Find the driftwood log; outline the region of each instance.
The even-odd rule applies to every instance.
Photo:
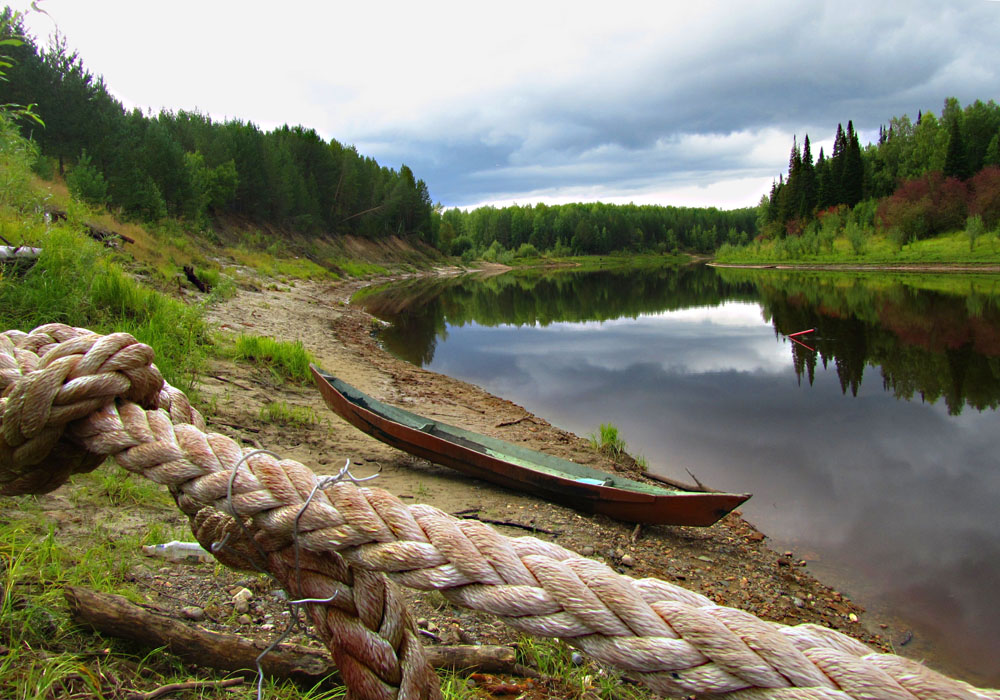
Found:
[[[29,247],[25,246],[0,246],[0,261],[7,260],[33,259],[38,258],[41,252],[40,248]]]
[[[135,243],[134,239],[119,232],[97,225],[86,222],[82,224],[87,235],[101,242],[110,247],[116,247],[122,243]],[[67,220],[67,212],[56,207],[46,206],[43,211],[54,221]]]
[[[256,641],[236,635],[207,630],[132,603],[122,596],[76,587],[65,587],[64,595],[74,620],[103,634],[131,640],[152,647],[165,647],[186,662],[226,671],[256,670],[256,657],[266,649],[268,642]],[[506,646],[478,645],[442,645],[425,647],[428,661],[437,668],[537,676],[536,672],[516,663],[514,649]],[[338,674],[326,649],[313,648],[292,644],[280,644],[260,661],[263,671],[270,676],[313,682]]]

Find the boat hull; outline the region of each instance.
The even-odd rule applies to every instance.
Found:
[[[603,514],[619,520],[638,523],[701,526],[712,525],[749,498],[748,494],[693,491],[659,487],[626,479],[549,455],[432,420],[377,401],[313,365],[314,379],[328,407],[339,416],[363,432],[395,448],[497,485],[533,494],[583,511]]]

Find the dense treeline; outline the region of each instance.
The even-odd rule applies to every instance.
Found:
[[[360,301],[370,313],[391,323],[380,331],[380,342],[393,354],[422,366],[433,360],[438,338],[446,337],[449,328],[475,323],[480,326],[521,325],[544,327],[554,323],[574,323],[631,318],[698,306],[715,306],[734,299],[751,300],[756,298],[753,285],[745,282],[727,283],[708,267],[684,265],[676,267],[657,266],[645,269],[602,270],[589,272],[567,269],[553,271],[523,270],[484,279],[466,276],[428,279],[422,278],[390,284],[371,291]]]
[[[694,250],[709,253],[725,242],[737,244],[749,241],[756,233],[756,210],[752,208],[725,211],[712,208],[693,208],[644,205],[615,205],[599,203],[513,206],[499,208],[488,206],[469,211],[450,209],[442,215],[439,236],[441,245],[448,252],[458,255],[473,253],[493,257],[498,251],[545,252],[551,251],[584,254],[604,254],[615,252]]]
[[[894,281],[881,276],[878,280],[820,272],[770,271],[765,275],[753,270],[717,268],[716,273],[731,285],[751,283],[757,287],[762,305],[778,333],[785,335],[808,327],[817,331],[805,341],[811,346],[792,345],[794,363],[800,379],[813,383],[818,362],[825,368],[833,362],[843,392],[858,395],[866,369],[878,369],[883,386],[899,398],[918,399],[932,404],[943,398],[950,414],[957,415],[967,406],[981,411],[1000,406],[1000,340],[994,330],[1000,322],[1000,303],[991,282],[981,286],[974,282],[955,285],[960,292],[930,291],[910,286],[915,278],[908,276]]]
[[[393,234],[416,235],[433,245],[437,222],[426,184],[404,165],[396,172],[334,140],[326,143],[315,131],[299,126],[264,132],[252,123],[235,120],[222,123],[196,112],[165,112],[149,117],[138,110],[128,111],[110,94],[102,79],[91,74],[62,38],[56,38],[48,48],[40,49],[33,38],[25,36],[18,18],[6,7],[0,15],[3,37],[20,36],[24,42],[5,51],[12,59],[5,82],[0,82],[0,103],[33,104],[45,127],[22,119],[22,132],[38,145],[44,158],[39,167],[58,167],[74,195],[90,203],[118,208],[131,217],[152,221],[168,215],[199,223],[214,215],[236,215],[258,224],[292,228],[303,233],[351,233],[371,238]]]
[[[853,218],[860,227],[878,228],[890,234],[899,244],[966,227],[969,217],[979,217],[972,225],[989,231],[1000,225],[1000,106],[993,102],[976,101],[963,109],[955,98],[946,99],[940,118],[931,112],[919,113],[915,123],[907,116],[893,117],[887,126],[880,126],[878,142],[862,148],[852,122],[844,129],[839,124],[830,158],[822,150],[814,163],[808,134],[801,147],[793,141],[787,177],[781,176],[761,203],[761,229],[765,237],[801,236],[810,225],[821,229],[823,217],[832,213],[842,221],[844,213],[860,206],[865,214]]]

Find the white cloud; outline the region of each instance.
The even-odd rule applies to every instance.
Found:
[[[131,0],[44,0],[43,5],[93,72],[103,74],[114,93],[131,105],[201,110],[217,118],[242,118],[266,128],[300,122],[395,167],[406,161],[445,205],[569,196],[610,201],[664,197],[656,203],[753,204],[786,165],[791,135],[809,133],[815,142],[831,139],[837,123],[851,119],[868,134],[894,115],[939,108],[949,94],[965,102],[995,94],[1000,53],[994,36],[1000,5],[984,1],[862,3],[858,0],[756,4],[713,2],[509,2],[497,7],[465,2],[271,3],[227,0],[144,3]],[[42,38],[52,30],[51,18],[30,13],[30,29]],[[752,182],[761,184],[755,193],[736,191]]]

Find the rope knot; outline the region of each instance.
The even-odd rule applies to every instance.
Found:
[[[166,384],[153,362],[154,350],[125,332],[103,336],[86,329],[55,323],[41,326],[28,333],[16,330],[0,333],[0,496],[49,492],[64,483],[72,474],[89,471],[97,467],[107,455],[90,452],[65,428],[73,422],[88,416],[119,399],[136,403],[146,408],[165,408],[176,422],[204,423],[182,393]]]

